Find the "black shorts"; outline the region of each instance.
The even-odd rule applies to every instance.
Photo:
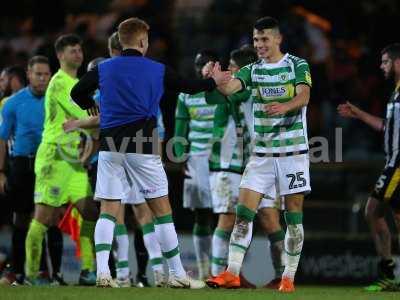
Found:
[[[8,196],[13,212],[32,213],[34,210],[34,188],[35,184],[34,161],[34,157],[25,157],[20,156],[16,157],[10,158],[10,167],[8,179]]]
[[[374,189],[371,194],[371,197],[384,202],[388,204],[393,208],[400,209],[400,166],[396,164],[394,167],[386,165],[383,170],[375,185]]]

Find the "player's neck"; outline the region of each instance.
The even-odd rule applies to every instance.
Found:
[[[68,65],[64,63],[60,63],[60,67],[62,71],[63,71],[69,75],[73,78],[77,78],[77,74],[78,70],[74,68],[69,67]]]
[[[269,57],[268,57],[265,59],[267,63],[276,63],[280,61],[284,55],[281,51],[279,51],[275,53]]]

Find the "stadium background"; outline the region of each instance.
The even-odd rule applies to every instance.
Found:
[[[251,25],[259,16],[270,15],[280,19],[285,37],[284,49],[309,61],[313,79],[312,95],[308,113],[309,137],[316,142],[311,145],[314,150],[326,145],[323,152],[315,152],[315,162],[311,167],[312,185],[313,191],[305,203],[305,225],[306,238],[299,279],[303,281],[338,282],[366,282],[374,277],[376,272],[375,253],[363,215],[363,209],[369,192],[383,165],[382,136],[359,122],[344,120],[336,114],[337,104],[349,100],[376,115],[383,115],[386,100],[392,88],[392,83],[385,83],[379,69],[381,48],[388,44],[399,41],[396,32],[400,10],[400,1],[374,0],[337,2],[325,0],[316,1],[218,0],[100,0],[93,1],[76,0],[17,0],[0,2],[0,68],[14,64],[25,65],[29,57],[35,54],[43,54],[51,58],[53,71],[58,68],[53,47],[54,39],[62,32],[76,32],[84,39],[85,63],[81,70],[83,73],[88,61],[99,56],[107,56],[106,41],[119,22],[127,17],[136,16],[143,18],[151,25],[151,36],[149,56],[173,66],[183,74],[193,77],[192,61],[197,50],[212,45],[226,63],[230,50],[251,42]],[[191,231],[192,221],[190,212],[182,209],[182,179],[177,165],[167,162],[167,166],[177,227],[181,233]],[[175,107],[162,105],[168,139],[173,133]],[[265,239],[261,232],[257,231],[257,240],[262,243],[256,255],[263,257]],[[188,251],[185,259],[189,262],[194,259]],[[2,233],[0,244],[6,244],[6,236]],[[399,243],[395,242],[395,254],[399,253]],[[177,97],[168,93],[165,97]]]

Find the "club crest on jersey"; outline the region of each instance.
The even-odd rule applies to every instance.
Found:
[[[286,83],[288,81],[289,75],[288,73],[281,73],[283,74],[279,74],[279,79],[281,83]]]

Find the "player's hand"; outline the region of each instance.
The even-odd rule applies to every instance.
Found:
[[[344,104],[342,104],[338,105],[337,110],[340,116],[347,118],[357,118],[359,117],[360,109],[348,101]]]
[[[211,77],[213,78],[217,85],[218,86],[227,84],[232,78],[231,73],[228,71],[222,71],[221,68],[220,64],[218,62],[216,63],[215,63],[212,71],[212,75]]]
[[[87,111],[90,117],[91,116],[98,116],[99,114],[99,109],[98,105],[94,105],[94,106],[88,109]]]
[[[63,128],[64,132],[68,133],[69,132],[73,131],[79,128],[78,120],[74,119],[70,119],[63,123]]]
[[[6,185],[7,183],[7,179],[6,175],[2,172],[0,174],[0,194],[5,194]]]
[[[274,102],[265,106],[265,111],[266,111],[268,115],[273,116],[283,115],[287,113],[289,111],[289,107],[287,103],[282,103]]]
[[[206,63],[203,67],[201,71],[203,77],[206,78],[210,78],[212,75],[212,73],[214,66],[215,63],[211,61],[207,63]]]

